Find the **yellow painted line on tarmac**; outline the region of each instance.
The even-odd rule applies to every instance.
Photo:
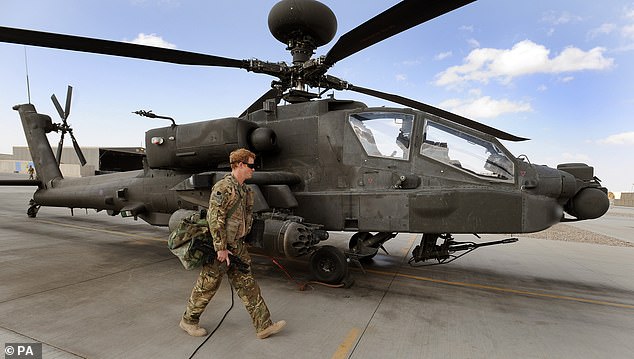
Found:
[[[333,355],[330,359],[342,359],[347,357],[350,351],[354,345],[361,329],[355,327],[350,330],[345,338],[338,347],[337,351]]]
[[[462,287],[481,289],[500,292],[531,296],[544,298],[565,300],[607,306],[630,309],[634,309],[634,305],[625,304],[603,301],[584,298],[536,292],[486,285],[471,283],[460,282],[444,280],[418,276],[394,272],[388,272],[369,269],[365,269],[367,273],[372,273],[382,275],[403,277],[416,280]]]
[[[128,237],[139,239],[158,241],[165,241],[165,239],[161,238],[150,237],[139,235],[132,233],[128,233],[119,231],[109,230],[91,227],[82,226],[51,221],[39,219],[36,221],[60,226],[65,227],[84,230],[111,234]]]

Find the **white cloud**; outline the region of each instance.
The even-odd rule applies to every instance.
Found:
[[[466,100],[460,99],[452,99],[444,101],[438,105],[441,107],[466,117],[477,119],[490,118],[494,118],[503,114],[508,113],[527,112],[532,110],[530,104],[525,102],[514,102],[506,99],[500,100],[495,100],[488,96],[480,97]]]
[[[610,34],[611,33],[616,29],[617,25],[612,23],[607,23],[603,24],[597,28],[593,29],[588,32],[588,38],[592,39],[597,37],[597,36]]]
[[[478,88],[473,88],[468,91],[469,95],[470,95],[474,97],[480,97],[482,93],[482,90]]]
[[[615,145],[634,145],[634,131],[630,131],[632,132],[625,132],[613,135],[610,136],[604,139],[599,140],[599,143]]]
[[[607,49],[600,47],[596,47],[586,52],[574,47],[568,47],[555,58],[547,61],[544,65],[546,71],[556,73],[589,70],[602,70],[610,68],[613,64],[614,60],[610,58],[603,57],[603,53]]]
[[[570,82],[574,80],[574,77],[572,76],[568,76],[561,78],[561,80],[560,81],[565,83]]]
[[[459,30],[470,32],[472,32],[474,31],[474,27],[472,25],[466,26],[468,25],[463,25],[459,27]]]
[[[438,60],[442,60],[452,56],[452,51],[446,51],[448,52],[443,52],[436,55],[435,54],[435,59]]]
[[[589,70],[604,70],[612,67],[614,60],[603,56],[606,48],[596,47],[588,51],[584,51],[574,47],[568,47],[555,57],[550,58],[550,50],[529,40],[525,40],[516,44],[510,49],[479,48],[472,51],[464,60],[464,64],[451,67],[436,76],[436,84],[440,86],[454,85],[470,81],[475,81],[486,83],[491,79],[497,79],[507,84],[515,77],[539,73],[559,73]]]
[[[154,34],[155,33],[147,35],[143,33],[139,33],[135,39],[128,42],[136,44],[150,46],[159,47],[171,49],[176,49],[176,45],[168,42],[162,39],[163,38]]]
[[[623,37],[625,37],[629,39],[634,39],[634,24],[624,26],[621,30],[621,33]]]
[[[420,64],[423,62],[419,59],[414,59],[416,60],[405,60],[401,62],[402,65],[407,66],[415,66]]]
[[[480,43],[475,39],[471,38],[472,39],[468,39],[467,42],[468,43],[470,47],[476,48],[480,47]]]
[[[625,52],[633,51],[634,49],[634,43],[632,43],[627,45],[619,47],[613,49],[612,52],[618,53]]]
[[[584,19],[577,15],[566,12],[557,13],[557,12],[552,11],[543,15],[542,20],[543,21],[550,23],[554,25],[559,25],[581,21]]]
[[[402,81],[406,81],[407,79],[406,75],[402,74],[397,74],[395,77],[397,81],[402,82]]]

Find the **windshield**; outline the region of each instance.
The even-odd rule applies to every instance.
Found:
[[[414,115],[401,113],[387,112],[368,112],[366,113],[353,114],[349,116],[349,122],[353,129],[355,134],[361,143],[366,153],[370,156],[404,160],[409,160],[409,155],[410,141],[413,125]]]
[[[514,177],[514,164],[498,146],[494,143],[446,126],[427,120],[423,143],[419,152],[423,155],[462,169],[479,176],[490,177],[508,181],[512,181]]]

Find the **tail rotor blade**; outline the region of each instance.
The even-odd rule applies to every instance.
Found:
[[[75,151],[81,164],[81,166],[84,166],[87,162],[75,138],[72,132],[69,132]]]
[[[65,109],[65,115],[64,119],[67,119],[70,113],[71,102],[72,92],[72,86],[69,85],[67,91]]]
[[[59,143],[58,144],[56,155],[56,158],[58,166],[61,164],[61,158],[63,147],[64,136],[65,132],[62,132]]]
[[[67,131],[70,135],[75,151],[82,166],[84,166],[87,162],[73,134],[72,129],[67,123],[67,119],[70,113],[71,102],[72,96],[72,86],[68,85],[65,106],[65,110],[63,110],[58,100],[54,94],[51,97],[52,101],[62,120],[63,124],[55,124],[56,128],[56,132],[61,130],[61,135],[60,140],[58,145],[56,157],[58,165],[61,163],[61,157],[62,153],[64,136]]]
[[[51,97],[52,102],[53,102],[55,107],[59,114],[62,119],[63,120],[67,119],[66,118],[65,114],[59,102],[54,94]]]

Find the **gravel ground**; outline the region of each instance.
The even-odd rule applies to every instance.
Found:
[[[567,225],[563,223],[559,223],[546,230],[529,234],[522,234],[519,236],[526,237],[553,240],[588,243],[612,246],[625,247],[634,247],[634,243],[621,240],[608,236],[577,228]]]

